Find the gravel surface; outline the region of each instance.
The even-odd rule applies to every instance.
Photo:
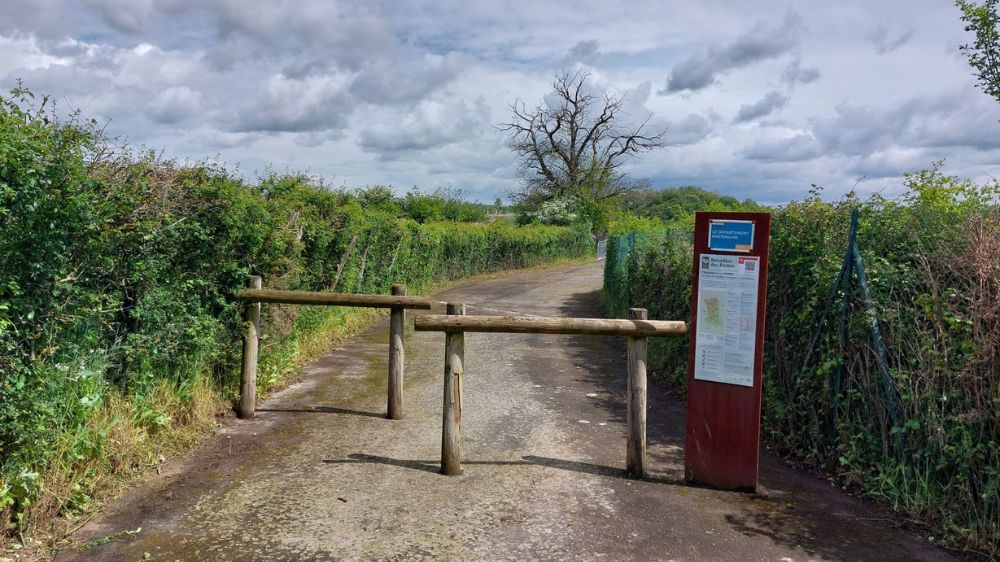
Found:
[[[949,554],[894,526],[892,517],[845,494],[826,481],[792,469],[771,455],[762,454],[761,487],[757,495],[726,492],[683,485],[683,403],[650,384],[648,441],[651,478],[641,481],[625,476],[624,342],[615,337],[467,334],[463,413],[462,476],[439,476],[444,334],[413,331],[408,317],[404,420],[384,419],[388,325],[384,321],[308,367],[303,381],[261,403],[255,421],[234,420],[185,458],[168,461],[160,474],[131,491],[78,533],[79,544],[141,526],[141,531],[93,548],[63,551],[60,560],[365,560],[470,559],[503,560],[951,560]],[[434,295],[434,299],[468,303],[468,313],[598,317],[601,263],[557,267],[464,284]]]

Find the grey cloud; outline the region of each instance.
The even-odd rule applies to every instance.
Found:
[[[312,76],[326,74],[332,70],[331,64],[328,60],[311,56],[303,56],[293,58],[283,65],[280,72],[286,77],[300,80]]]
[[[781,81],[786,84],[789,88],[793,88],[797,84],[808,84],[817,80],[820,76],[820,72],[818,68],[803,68],[801,65],[801,59],[797,57],[788,64],[782,73],[781,77]]]
[[[599,45],[598,40],[581,40],[571,47],[563,61],[563,65],[571,65],[575,63],[581,63],[589,65],[593,64],[600,54]]]
[[[390,120],[372,125],[362,131],[358,143],[364,151],[376,153],[380,159],[397,159],[402,155],[425,151],[478,137],[492,130],[491,113],[484,99],[480,98],[471,106],[463,101],[449,104],[438,102],[426,102],[411,112],[408,120]]]
[[[306,81],[292,80],[281,77],[273,77],[261,91],[254,102],[237,110],[235,123],[229,128],[236,132],[317,132],[344,129],[356,103],[340,85],[331,80],[323,79],[311,79]]]
[[[152,0],[84,0],[84,5],[96,9],[107,24],[116,29],[128,33],[135,33],[143,30],[153,9]]]
[[[676,146],[694,144],[708,137],[711,133],[713,129],[709,120],[702,115],[694,114],[690,114],[685,118],[678,122],[670,124],[667,129],[667,141],[669,145]]]
[[[227,35],[207,48],[202,58],[215,72],[225,72],[233,70],[238,64],[245,63],[259,62],[258,53],[261,47],[253,38],[243,35]],[[301,76],[293,76],[298,79]]]
[[[855,176],[870,179],[898,177],[907,172],[919,169],[928,165],[934,157],[929,155],[926,150],[884,150],[863,157],[859,157],[848,167],[848,171]]]
[[[703,89],[715,83],[719,75],[735,69],[777,57],[789,51],[797,45],[800,33],[803,27],[801,17],[789,11],[780,27],[776,28],[766,22],[760,21],[730,44],[725,46],[713,45],[705,51],[693,55],[672,69],[665,88],[657,93],[663,95],[689,90],[694,91]]]
[[[309,51],[317,55],[322,54],[346,69],[358,70],[372,60],[385,57],[396,43],[388,23],[362,7],[353,7],[317,0],[296,3],[292,6],[267,0],[222,0],[205,6],[215,14],[219,35],[229,40],[241,36],[251,39],[252,52],[244,52],[244,56],[271,56]]]
[[[196,118],[201,109],[201,94],[186,86],[177,86],[168,88],[162,91],[150,102],[147,111],[151,118],[160,123],[171,124]]]
[[[739,110],[735,119],[736,122],[748,122],[771,114],[783,108],[788,102],[789,98],[776,91],[772,91],[763,98],[754,103],[742,105]]]
[[[740,154],[748,159],[767,162],[797,162],[811,159],[822,155],[822,148],[813,136],[806,134],[799,134],[792,137],[780,138],[769,138],[760,140],[742,150]]]
[[[908,105],[887,111],[868,106],[841,105],[836,108],[837,117],[818,121],[814,128],[814,133],[827,149],[843,154],[865,154],[870,152],[877,146],[886,142],[893,142],[905,129],[910,123],[912,109]]]
[[[639,84],[634,88],[624,93],[622,97],[622,124],[628,126],[637,126],[648,120],[652,121],[653,112],[646,107],[646,104],[649,99],[652,85],[648,80]],[[648,122],[647,127],[651,130],[658,130],[662,128],[662,123],[658,123]]]
[[[439,56],[435,55],[425,55],[422,59],[415,61],[405,61],[387,60],[367,66],[356,76],[350,87],[351,93],[358,98],[370,103],[385,104],[418,101],[455,79],[463,69],[458,55]]]
[[[197,135],[197,142],[192,143],[192,150],[198,150],[199,148],[220,149],[226,149],[236,147],[246,147],[261,139],[263,135],[256,133],[242,133],[221,131],[213,129],[202,132]]]
[[[183,8],[207,10],[218,38],[208,43],[203,57],[214,69],[225,72],[252,65],[275,69],[289,79],[302,80],[340,73],[353,73],[353,81],[349,88],[351,95],[359,100],[377,104],[416,103],[454,80],[464,68],[463,56],[452,53],[444,55],[425,53],[397,39],[388,21],[363,4],[355,6],[315,0],[296,3],[293,8],[267,0],[223,0],[203,5],[187,5],[191,0],[168,0],[165,8],[179,13]]]
[[[914,33],[912,29],[901,33],[892,39],[889,31],[885,26],[881,25],[874,30],[865,37],[875,48],[877,54],[882,55],[890,53],[898,49],[910,41]]]
[[[61,38],[66,36],[74,21],[81,19],[80,10],[74,6],[68,7],[60,0],[4,0],[3,8],[0,12],[0,32],[31,33],[44,38]]]
[[[964,147],[979,150],[986,150],[1000,147],[1000,135],[996,135],[996,122],[1000,117],[1000,108],[988,98],[970,88],[938,96],[913,98],[904,103],[885,108],[844,104],[836,107],[836,117],[816,121],[812,132],[827,150],[847,155],[867,155],[890,146],[940,148]]]

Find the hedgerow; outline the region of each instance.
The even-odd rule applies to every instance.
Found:
[[[816,191],[808,199],[773,210],[764,366],[763,434],[772,447],[836,475],[846,486],[920,518],[938,529],[933,535],[947,544],[995,557],[1000,551],[1000,211],[997,184],[979,185],[942,174],[938,166],[905,176],[906,195],[894,201],[876,197],[864,202],[851,195],[836,203],[823,202]],[[653,319],[690,319],[692,232],[690,222],[671,236],[660,229],[618,241],[609,239],[605,299],[611,311],[621,315],[626,306],[647,306]],[[850,214],[860,210],[858,241],[875,307],[867,310],[855,288],[846,296],[836,291],[829,320],[821,326],[819,344],[812,358],[805,356],[847,248]],[[687,341],[651,341],[651,362],[660,375],[682,392],[686,381]],[[882,380],[870,332],[875,319],[887,345],[892,398]],[[847,308],[846,340],[842,346],[840,319]],[[891,414],[897,400],[900,414]]]
[[[180,429],[211,424],[215,412],[232,404],[238,388],[241,317],[234,295],[251,273],[263,276],[266,288],[387,293],[392,282],[407,283],[412,294],[457,277],[583,256],[593,249],[588,227],[516,227],[502,221],[491,224],[434,221],[437,217],[482,218],[483,207],[416,193],[396,199],[382,187],[355,192],[332,190],[308,176],[268,174],[251,183],[211,164],[179,165],[108,145],[92,123],[74,117],[61,121],[51,115],[49,101],[20,88],[0,101],[0,527],[21,534],[38,517],[82,512],[117,474],[139,471],[194,438]],[[267,306],[263,327],[259,385],[263,393],[294,368],[293,359],[325,331],[358,325],[358,313],[343,309]]]

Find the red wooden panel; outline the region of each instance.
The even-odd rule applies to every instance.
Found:
[[[685,477],[689,481],[727,489],[755,491],[757,486],[759,451],[762,369],[765,309],[770,228],[770,213],[732,213],[704,212],[696,214],[694,249],[694,284],[692,289],[689,358],[688,364],[687,413],[685,456]],[[753,387],[694,379],[694,371],[696,354],[697,314],[697,302],[700,261],[698,257],[704,253],[760,257]],[[708,224],[713,220],[749,220],[755,222],[753,249],[749,252],[728,252],[708,249]]]

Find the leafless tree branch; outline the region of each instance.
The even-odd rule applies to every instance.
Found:
[[[553,82],[553,101],[541,104],[529,111],[520,99],[510,105],[512,119],[497,128],[509,134],[511,148],[521,161],[521,171],[526,181],[523,190],[515,195],[523,201],[540,201],[567,196],[597,201],[615,197],[637,188],[643,183],[630,180],[620,169],[626,161],[648,151],[665,146],[666,131],[648,132],[649,116],[637,128],[622,127],[623,98],[608,92],[595,93],[589,86],[590,73],[582,71],[557,73]]]

